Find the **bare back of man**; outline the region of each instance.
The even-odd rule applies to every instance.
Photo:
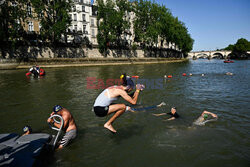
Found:
[[[62,117],[64,121],[64,127],[63,125],[65,132],[67,132],[71,130],[77,129],[74,119],[71,113],[65,108],[64,108],[59,112],[61,112],[60,114]]]
[[[57,104],[54,108],[54,112],[51,113],[51,116],[55,114],[62,116],[64,122],[63,125],[63,130],[66,132],[61,140],[60,142],[59,140],[59,147],[57,148],[62,148],[69,144],[77,135],[77,129],[76,124],[72,115],[67,109],[62,107],[58,105]],[[53,123],[55,127],[59,128],[61,127],[61,123],[58,123],[53,120],[54,119],[49,118],[46,122]]]

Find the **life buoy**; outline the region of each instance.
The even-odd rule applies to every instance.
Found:
[[[138,76],[132,76],[132,78],[134,78],[138,79],[140,77]]]
[[[225,60],[224,63],[234,63],[234,61],[230,60]]]
[[[30,76],[31,74],[31,72],[27,72],[26,75],[26,76]]]
[[[39,71],[39,76],[44,76],[45,74],[45,72],[41,67]]]

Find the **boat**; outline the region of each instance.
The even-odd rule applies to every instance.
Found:
[[[225,60],[224,63],[234,63],[234,61],[230,60]]]
[[[10,133],[0,134],[0,166],[17,167],[22,167],[43,166],[47,166],[48,160],[47,160],[49,155],[54,151],[56,145],[63,126],[63,118],[59,115],[54,114],[49,118],[53,118],[55,122],[61,123],[61,127],[59,128],[53,127],[53,125],[49,125],[52,129],[57,131],[57,135],[52,135],[44,133],[34,133],[22,136],[19,135],[15,133]],[[60,118],[60,121],[57,121],[56,118]]]

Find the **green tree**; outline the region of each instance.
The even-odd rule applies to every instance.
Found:
[[[40,20],[41,28],[40,32],[44,41],[50,41],[53,43],[57,43],[62,37],[63,33],[66,37],[68,27],[69,27],[71,23],[71,19],[68,13],[71,9],[71,1],[69,0],[31,0],[32,4],[32,5],[35,9],[35,11],[37,14],[37,18]]]
[[[246,53],[249,49],[250,51],[250,48],[247,47],[249,47],[249,43],[246,39],[242,38],[240,39],[238,39],[238,40],[233,48],[233,52],[242,53]]]
[[[250,51],[250,42],[247,40],[243,38],[241,38],[237,40],[236,44],[233,45],[233,44],[228,45],[226,48],[223,49],[232,51],[232,55],[231,58],[244,59],[248,57],[249,59],[250,57],[250,55],[246,52],[249,51]]]
[[[124,47],[122,37],[126,37],[124,36],[129,32],[130,26],[129,20],[127,17],[129,16],[129,12],[131,11],[130,3],[126,0],[118,0],[115,2],[112,0],[107,0],[104,4],[104,0],[97,0],[98,8],[98,13],[97,17],[98,23],[98,31],[97,40],[98,38],[99,51],[105,55],[106,56],[108,48],[113,47],[119,48]]]
[[[224,49],[225,50],[233,51],[232,50],[234,49],[234,45],[230,44],[231,45],[227,45],[229,46]]]
[[[108,47],[110,46],[110,42],[111,44],[115,39],[115,35],[114,37],[112,30],[113,32],[111,20],[110,18],[112,18],[114,14],[114,7],[115,5],[112,0],[107,0],[105,4],[103,0],[97,0],[98,8],[97,22],[98,30],[97,40],[98,40],[99,51],[105,55],[106,57]]]
[[[22,24],[23,23],[25,22],[25,18],[27,17],[26,8],[25,9],[27,2],[24,0],[12,0],[8,1],[5,1],[1,2],[0,7],[0,48],[2,53],[2,57],[5,58],[6,52],[10,50],[14,50],[17,45],[17,44],[22,38],[24,32]]]
[[[124,42],[126,42],[126,40],[125,38],[127,34],[130,34],[130,21],[129,16],[132,9],[131,10],[131,5],[129,1],[125,0],[116,0],[116,6],[114,12],[113,18],[114,34],[116,36],[116,40],[115,45],[119,48],[123,47],[123,48],[127,45],[124,45]],[[124,39],[121,38],[123,37]]]
[[[135,4],[134,11],[136,16],[134,21],[134,25],[135,39],[134,37],[135,42],[141,43],[144,45],[149,43],[147,37],[147,31],[150,24],[150,13],[151,3],[150,1],[138,0],[140,1],[136,1]]]
[[[149,48],[158,47],[159,39],[162,47],[165,40],[166,44],[170,42],[175,44],[182,52],[186,54],[188,52],[192,50],[193,42],[194,42],[189,33],[184,23],[178,20],[178,18],[173,16],[169,10],[165,6],[161,6],[155,3],[153,3],[150,1],[140,0],[135,2],[136,5],[135,8],[136,17],[134,22],[135,42],[143,43],[146,47],[149,46]]]
[[[161,47],[163,47],[163,45],[164,41],[168,43],[169,42],[174,40],[173,33],[174,32],[173,25],[174,23],[172,15],[169,9],[168,10],[165,6],[161,6],[160,8],[160,12],[161,11],[159,20],[160,24],[160,31],[161,43]]]

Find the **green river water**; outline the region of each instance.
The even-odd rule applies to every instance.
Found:
[[[72,166],[77,167],[155,167],[201,166],[205,167],[224,166],[250,166],[250,61],[235,61],[235,63],[225,63],[221,60],[193,60],[183,63],[178,63],[143,65],[104,66],[94,67],[50,68],[45,68],[47,75],[42,79],[26,78],[25,74],[27,70],[0,70],[0,133],[22,133],[23,125],[30,125],[34,132],[54,133],[49,127],[46,121],[54,105],[59,104],[71,111],[78,127],[78,136],[70,145],[63,149],[55,152],[49,163],[51,167],[57,166],[64,167]],[[95,99],[103,89],[88,89],[87,78],[92,76],[105,81],[109,79],[117,79],[124,72],[131,75],[137,75],[141,78],[156,83],[146,84],[146,89],[140,94],[137,107],[144,107],[164,102],[168,104],[164,107],[135,113],[125,113],[112,124],[118,132],[114,134],[103,128],[103,124],[107,121],[109,117],[99,118],[91,110]],[[205,110],[218,114],[219,119],[215,122],[210,122],[203,126],[193,126],[192,122]],[[177,111],[181,117],[173,121],[164,121],[167,117],[155,117],[152,113],[168,112],[172,106],[177,107]],[[163,75],[172,75],[174,78],[164,79]],[[182,76],[182,73],[192,73],[193,76]],[[226,72],[233,72],[232,76],[225,75]],[[125,102],[121,98],[118,102]],[[206,74],[202,78],[201,74]]]

